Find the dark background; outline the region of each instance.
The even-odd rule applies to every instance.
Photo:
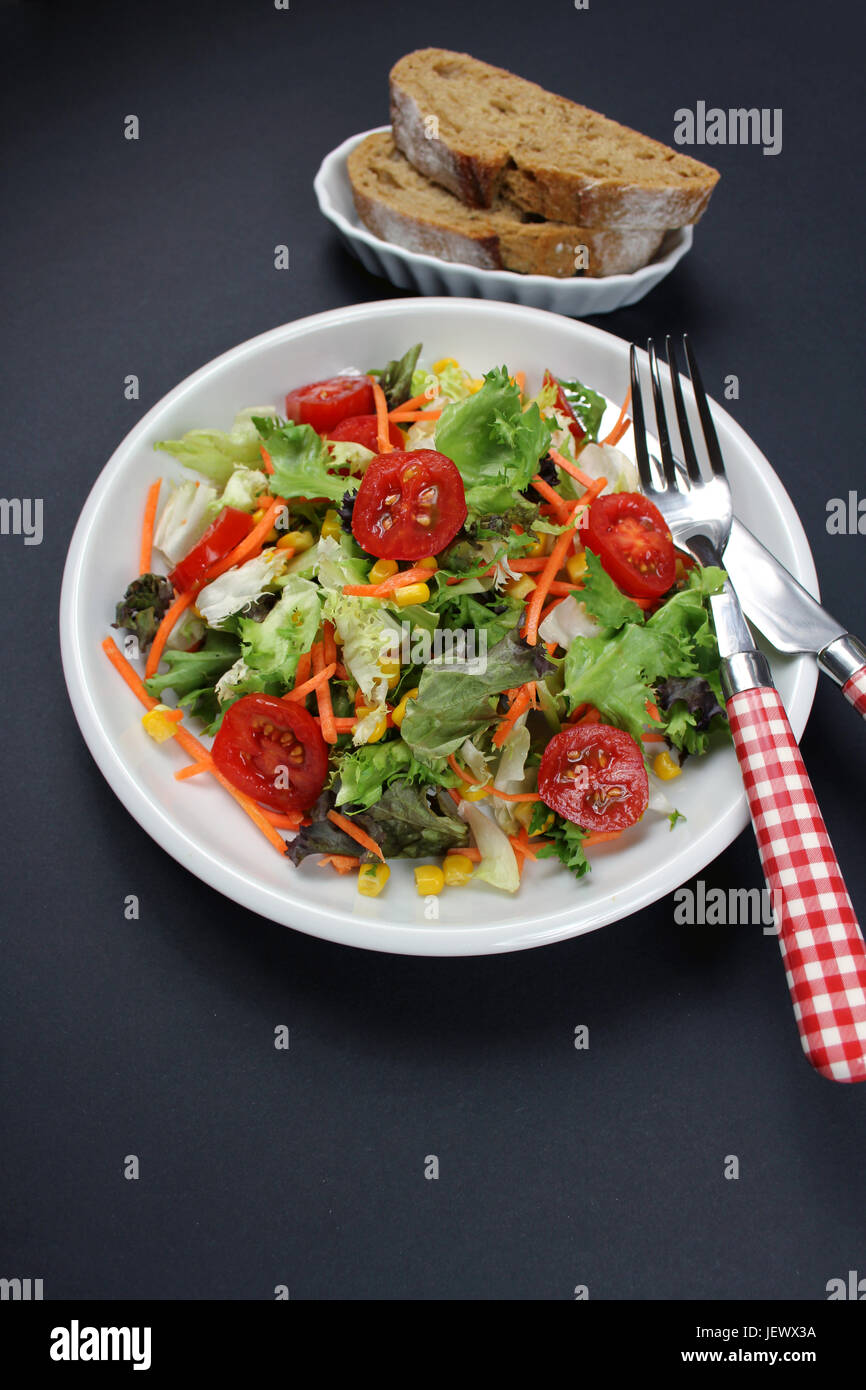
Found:
[[[46,1297],[271,1299],[278,1283],[302,1299],[569,1299],[585,1283],[592,1299],[823,1299],[827,1280],[866,1267],[865,1091],[820,1080],[802,1058],[775,942],[753,927],[676,927],[671,899],[600,932],[543,950],[484,959],[428,960],[365,954],[285,931],[221,899],[152,843],[104,784],[77,731],[60,670],[55,616],[64,554],[80,507],[108,455],[145,410],[190,371],[246,337],[320,309],[398,294],[353,263],[316,209],[311,182],[322,155],[351,133],[387,120],[387,69],[403,52],[432,43],[466,49],[670,142],[679,105],[783,107],[783,153],[770,159],[755,147],[706,150],[724,174],[691,254],[646,302],[598,322],[623,337],[693,330],[711,392],[736,372],[742,395],[729,406],[783,476],[809,534],[828,607],[864,633],[863,537],[826,534],[826,500],[862,483],[864,188],[855,163],[862,133],[854,7],[775,0],[596,0],[582,13],[568,1],[396,4],[148,3],[122,4],[7,4],[0,10],[6,65],[2,266],[6,274],[2,494],[45,497],[45,543],[0,536],[3,678],[3,1240],[0,1276],[44,1278]],[[802,746],[855,901],[866,915],[863,831],[864,726],[824,680]],[[762,883],[750,832],[703,873],[708,887]],[[292,271],[274,271],[273,247],[290,246]],[[141,921],[123,920],[127,893],[141,896]],[[124,1155],[139,1155],[140,1181],[123,1180]],[[141,377],[141,401],[123,399],[127,373]],[[140,116],[140,141],[122,138],[126,114]],[[273,1049],[277,1024],[291,1028],[290,1052]],[[424,1181],[425,1155],[440,1157],[440,1181]],[[579,1023],[590,1026],[589,1051],[571,1045]],[[740,1157],[739,1181],[722,1177],[729,1154]]]

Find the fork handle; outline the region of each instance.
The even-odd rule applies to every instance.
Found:
[[[808,775],[778,692],[771,686],[761,684],[744,689],[729,678],[727,710],[766,880],[771,892],[783,961],[803,1050],[811,1064],[823,1077],[842,1082],[866,1081],[866,946]]]

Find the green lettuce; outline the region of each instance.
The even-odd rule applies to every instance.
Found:
[[[431,799],[424,788],[402,781],[395,781],[384,790],[380,800],[353,818],[353,823],[370,835],[380,846],[386,858],[421,858],[442,856],[448,849],[466,846],[469,838],[467,827],[457,815],[453,802],[446,795]],[[287,856],[295,865],[311,854],[331,854],[358,855],[358,843],[326,818],[333,805],[333,795],[327,792],[313,808],[311,824],[303,828],[287,848]]]
[[[180,439],[159,441],[153,446],[157,450],[169,453],[183,463],[222,487],[226,484],[237,464],[249,465],[261,462],[259,430],[246,413],[237,416],[231,431],[207,430],[193,430],[186,433]]]
[[[190,698],[205,692],[212,693],[214,685],[236,661],[240,653],[240,643],[236,635],[218,630],[209,630],[202,647],[196,651],[165,650],[162,657],[169,670],[146,679],[145,686],[150,695],[160,701],[167,690],[173,690],[181,703],[189,703]]]
[[[284,423],[272,418],[256,417],[254,423],[273,463],[274,471],[269,478],[269,488],[273,496],[314,498],[322,497],[338,503],[347,491],[357,490],[358,482],[330,471],[331,458],[322,439],[312,427],[306,424]]]
[[[423,390],[423,386],[415,393],[412,388],[413,377],[423,344],[419,343],[409,349],[401,358],[390,361],[381,372],[374,370],[368,374],[378,376],[389,410],[393,410]]]
[[[447,766],[440,770],[430,768],[419,762],[402,738],[365,745],[347,752],[340,758],[336,785],[336,807],[350,806],[364,811],[380,800],[385,788],[398,779],[421,786],[438,785],[446,787],[456,785],[459,780]]]
[[[551,433],[536,404],[523,411],[519,389],[510,379],[505,367],[494,369],[485,376],[483,388],[465,400],[448,405],[437,423],[434,447],[454,461],[463,478],[468,509],[476,515],[506,512],[514,503],[515,495],[527,487],[550,443]]]
[[[587,564],[583,590],[579,593],[586,610],[604,627],[615,631],[627,623],[643,623],[644,615],[640,607],[624,594],[604,569],[600,559],[588,548],[585,552]]]
[[[141,654],[147,654],[157,630],[174,597],[173,587],[166,577],[152,573],[147,573],[140,576],[129,585],[116,607],[114,627],[125,630],[136,636]]]
[[[606,399],[578,380],[559,380],[568,403],[590,440],[595,441],[607,404]]]
[[[225,705],[244,694],[257,693],[282,694],[293,682],[300,656],[311,648],[321,623],[321,603],[316,585],[296,576],[290,576],[286,581],[278,600],[261,621],[238,616],[229,620],[236,628],[241,642],[241,653],[237,661],[221,676],[217,694]]]

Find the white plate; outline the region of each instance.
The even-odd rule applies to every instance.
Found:
[[[690,226],[669,232],[650,264],[632,273],[599,278],[577,276],[565,280],[543,275],[527,275],[505,270],[487,270],[410,251],[381,239],[366,228],[357,216],[346,166],[349,153],[373,131],[367,131],[349,138],[324,158],[313,184],[322,214],[336,226],[351,251],[371,273],[386,278],[399,287],[425,295],[445,294],[493,299],[554,311],[574,318],[606,313],[638,302],[667,275],[692,246],[693,230]],[[391,130],[387,125],[376,130]]]
[[[596,328],[533,309],[471,300],[429,299],[388,301],[342,308],[277,328],[226,353],[182,382],[146,415],[116,450],[93,486],[71,541],[60,604],[63,666],[76,717],[97,763],[122,802],[150,835],[181,863],[231,899],[276,921],[337,942],[407,954],[456,955],[503,952],[555,942],[613,922],[670,892],[716,857],[747,824],[747,810],[735,755],[729,747],[690,764],[674,785],[676,805],[689,818],[671,831],[665,818],[648,817],[618,845],[601,845],[592,853],[593,871],[579,882],[553,861],[528,866],[519,892],[512,897],[481,885],[445,891],[437,901],[439,920],[428,920],[408,863],[393,862],[391,881],[379,899],[358,898],[352,874],[342,878],[309,860],[298,870],[280,859],[221,788],[206,777],[178,783],[172,773],[187,760],[173,743],[157,747],[141,729],[141,709],[99,648],[112,620],[114,604],[132,578],[146,488],[154,478],[173,471],[166,455],[152,452],[153,442],[198,426],[228,427],[238,408],[280,400],[287,389],[353,365],[363,369],[383,363],[422,339],[426,362],[453,355],[477,375],[498,363],[526,371],[529,389],[538,389],[545,366],[560,376],[580,378],[618,401],[625,393],[628,374],[627,343]],[[756,446],[720,407],[713,408],[740,516],[809,589],[816,593],[815,573],[805,534],[782,484]],[[774,673],[798,737],[803,730],[818,679],[811,659],[773,657]]]

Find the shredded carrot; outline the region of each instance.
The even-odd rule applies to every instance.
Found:
[[[551,505],[560,522],[567,520],[571,510],[569,503],[558,494],[540,475],[535,475],[531,481],[533,486]]]
[[[528,709],[534,693],[534,681],[524,686],[518,691],[507,712],[495,731],[492,741],[495,747],[502,747],[518,718]]]
[[[298,830],[304,818],[303,813],[299,810],[286,813],[280,813],[265,807],[260,807],[261,813],[272,826],[285,829]]]
[[[354,855],[325,855],[325,858],[318,860],[318,866],[321,870],[322,865],[331,865],[339,873],[350,873],[360,865],[360,859],[354,858]]]
[[[431,578],[431,570],[420,566],[400,571],[378,584],[372,585],[344,585],[342,592],[346,596],[387,598],[397,590],[410,584],[425,582]]]
[[[237,802],[282,856],[286,853],[285,843],[251,799],[236,789],[214,768],[213,772],[217,779]],[[149,695],[134,669],[118,649],[112,638],[108,637],[102,643],[103,650],[135,695],[147,709],[152,709],[158,702]],[[210,759],[210,755],[201,743],[186,730],[179,728],[176,735],[177,742],[196,760]]]
[[[481,783],[458,765],[453,754],[448,756],[448,763],[451,768],[463,781],[475,786],[486,785],[491,794],[501,799],[513,802],[522,802],[537,801],[541,799],[538,793],[521,793],[509,794],[490,785]],[[450,789],[455,800],[459,802],[460,796],[455,794],[455,789]]]
[[[524,393],[526,380],[525,372],[521,371],[514,372],[514,380],[520,391],[521,395]]]
[[[532,573],[543,570],[547,562],[547,556],[538,556],[524,559],[508,560],[509,567],[516,572],[521,573]]]
[[[372,384],[377,422],[377,444],[378,452],[382,454],[392,451],[394,447],[391,443],[389,438],[387,401],[380,384],[373,379]]]
[[[400,424],[402,423],[426,420],[438,420],[442,414],[442,410],[437,410],[427,411],[421,410],[409,411],[402,409],[398,411],[392,412],[389,418],[392,423]]]
[[[585,714],[578,720],[574,722],[580,725],[584,725],[597,724],[602,722],[602,717],[600,712],[594,707],[590,706]]]
[[[210,759],[206,760],[200,759],[176,771],[174,775],[176,780],[182,781],[212,770],[212,764]]]
[[[384,862],[384,855],[382,850],[375,840],[348,818],[331,809],[327,814],[328,818],[365,849],[374,853]]]
[[[151,569],[154,526],[156,513],[161,485],[161,478],[151,485],[147,494],[140,547],[139,574],[149,573]]]
[[[312,667],[311,662],[313,661],[309,652],[300,656],[296,672],[295,683],[295,690],[310,677]]]
[[[326,620],[323,625],[324,660],[326,665],[333,663],[336,664],[337,658],[337,652],[334,623]]]
[[[157,672],[165,645],[179,617],[193,602],[196,590],[192,589],[178,596],[167,610],[157,630],[148,654],[145,669],[145,674],[148,679]]]
[[[449,755],[447,760],[449,765],[458,777],[465,782],[471,785],[481,785],[478,779],[473,776],[460,767],[453,754]]]
[[[539,628],[550,614],[559,604],[563,602],[565,595],[557,598],[543,609],[539,617]],[[554,648],[557,644],[552,643]]]
[[[654,743],[664,743],[667,741],[664,734],[652,731],[648,731],[643,733],[641,737],[643,742]]]
[[[548,593],[553,595],[566,596],[572,592],[583,588],[582,583],[573,583],[557,580],[553,580],[549,586]]]
[[[626,432],[631,423],[627,414],[631,401],[631,387],[630,385],[620,411],[618,418],[613,428],[601,443],[611,445],[615,445]]]
[[[622,833],[622,831],[613,831],[609,832],[596,832],[589,835],[582,841],[582,847],[586,847],[614,840],[618,838]]]
[[[303,700],[309,694],[320,689],[336,673],[336,663],[325,666],[309,679],[300,685],[295,685],[293,689],[282,696],[283,700],[290,702]]]
[[[268,507],[263,517],[242,541],[226,556],[211,567],[199,587],[210,582],[231,568],[253,557],[259,553],[280,512],[287,506],[286,499],[276,496]]]
[[[480,852],[477,848],[471,847],[464,848],[458,847],[450,847],[446,852],[446,858],[460,855],[467,858],[474,863],[480,863],[482,857]],[[459,795],[457,799],[459,802]]]
[[[457,805],[459,805],[462,799],[459,791],[455,788],[449,788],[448,793]]]
[[[408,400],[401,405],[396,407],[390,413],[389,418],[393,419],[395,414],[405,412],[413,411],[417,409],[422,409],[430,403],[437,393],[436,387],[431,385],[431,387],[425,388],[424,392]]]
[[[607,484],[607,480],[603,478],[596,480],[579,501],[570,509],[571,525],[557,537],[546,565],[528,599],[526,614],[525,635],[527,641],[531,646],[537,645],[538,625],[544,602],[554,583],[556,574],[563,565],[577,529],[577,517],[602,490]]]
[[[321,679],[328,668],[324,665],[324,643],[316,643],[312,650],[312,662],[314,674],[313,678],[319,680],[316,689],[316,695],[322,735],[326,743],[333,744],[337,739],[337,732],[329,687],[327,678]]]
[[[656,703],[649,699],[645,703],[646,711],[648,715],[654,722],[659,723],[661,722],[661,717]]]
[[[264,469],[267,474],[274,474],[274,465],[271,457],[268,451],[263,444],[260,447],[260,453],[263,461]]]
[[[511,802],[538,802],[542,799],[538,793],[507,793],[494,787],[490,787],[491,793],[498,798]]]
[[[549,448],[548,452],[554,463],[568,473],[586,489],[590,487],[595,480],[553,448]]]

